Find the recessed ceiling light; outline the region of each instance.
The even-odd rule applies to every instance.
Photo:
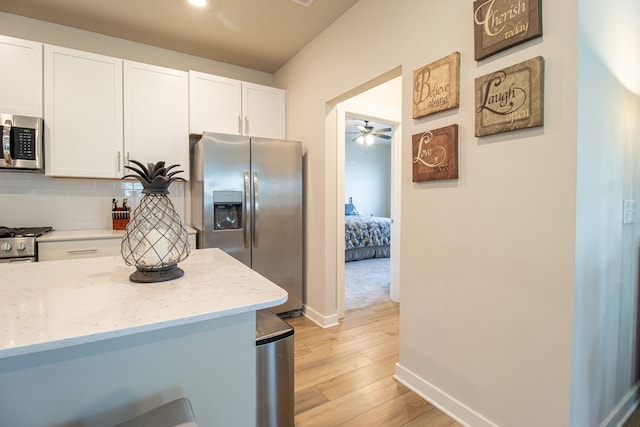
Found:
[[[196,7],[202,7],[206,6],[207,2],[207,0],[188,0],[189,4]]]
[[[314,0],[291,0],[292,2],[308,7],[312,4]]]

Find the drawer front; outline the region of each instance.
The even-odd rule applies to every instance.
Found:
[[[38,242],[38,261],[44,261],[63,260],[83,258],[113,256],[120,255],[121,239],[98,239],[94,240],[63,241],[49,242]]]
[[[83,258],[113,256],[117,256],[121,255],[121,247],[122,237],[117,238],[76,240],[65,241],[43,242],[38,242],[38,261],[44,261],[63,260]],[[189,233],[188,237],[192,250],[196,249],[196,233]]]

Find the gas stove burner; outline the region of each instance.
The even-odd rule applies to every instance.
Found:
[[[0,227],[0,238],[13,237],[15,236],[15,232],[11,229],[6,227]]]
[[[23,237],[38,237],[54,229],[51,227],[38,227],[16,228],[0,227],[0,238]]]

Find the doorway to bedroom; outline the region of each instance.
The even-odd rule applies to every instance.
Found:
[[[337,172],[338,207],[344,206],[344,210],[338,212],[338,242],[339,248],[338,283],[338,300],[339,316],[344,317],[349,311],[382,303],[390,300],[399,301],[397,277],[399,258],[400,161],[401,75],[341,102],[338,106],[338,130],[344,134],[339,137]]]
[[[345,155],[344,182],[345,204],[345,265],[344,270],[345,312],[356,309],[380,304],[390,299],[390,253],[391,231],[391,156],[393,124],[372,120],[354,115],[347,115],[345,119]]]

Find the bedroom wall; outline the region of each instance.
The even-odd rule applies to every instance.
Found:
[[[577,109],[577,0],[544,3],[544,37],[480,62],[473,61],[472,2],[443,2],[432,0],[366,0],[354,6],[275,74],[278,84],[289,89],[288,136],[304,141],[308,151],[307,202],[307,308],[321,319],[329,318],[336,312],[336,241],[330,230],[335,230],[336,192],[334,104],[372,86],[401,66],[403,79],[402,156],[402,208],[400,358],[396,377],[468,425],[568,426],[571,389],[575,233]],[[539,55],[545,57],[545,127],[480,138],[474,137],[474,78]],[[459,108],[417,120],[412,119],[412,71],[455,51],[461,52],[461,99]],[[414,184],[411,179],[410,143],[412,134],[458,122],[460,179],[443,182]],[[370,61],[372,48],[377,52],[375,61]]]
[[[400,145],[399,137],[386,143],[389,145],[379,145],[379,140],[371,147],[362,146],[352,141],[353,136],[346,135],[344,139],[345,162],[345,173],[343,179],[338,172],[337,182],[339,187],[342,180],[345,188],[344,197],[346,203],[349,196],[353,196],[358,210],[362,202],[370,206],[363,206],[363,212],[367,215],[391,217],[391,210],[392,162],[392,145]],[[338,104],[339,115],[343,113],[347,116],[373,120],[379,123],[389,124],[389,128],[401,121],[402,97],[402,77],[396,77],[350,98]],[[367,176],[371,176],[374,182],[367,183]],[[341,140],[337,142],[340,150]]]
[[[391,145],[378,143],[370,146],[366,146],[359,144],[351,138],[346,138],[345,161],[345,204],[352,196],[354,204],[361,215],[372,216],[390,217],[390,199]]]

